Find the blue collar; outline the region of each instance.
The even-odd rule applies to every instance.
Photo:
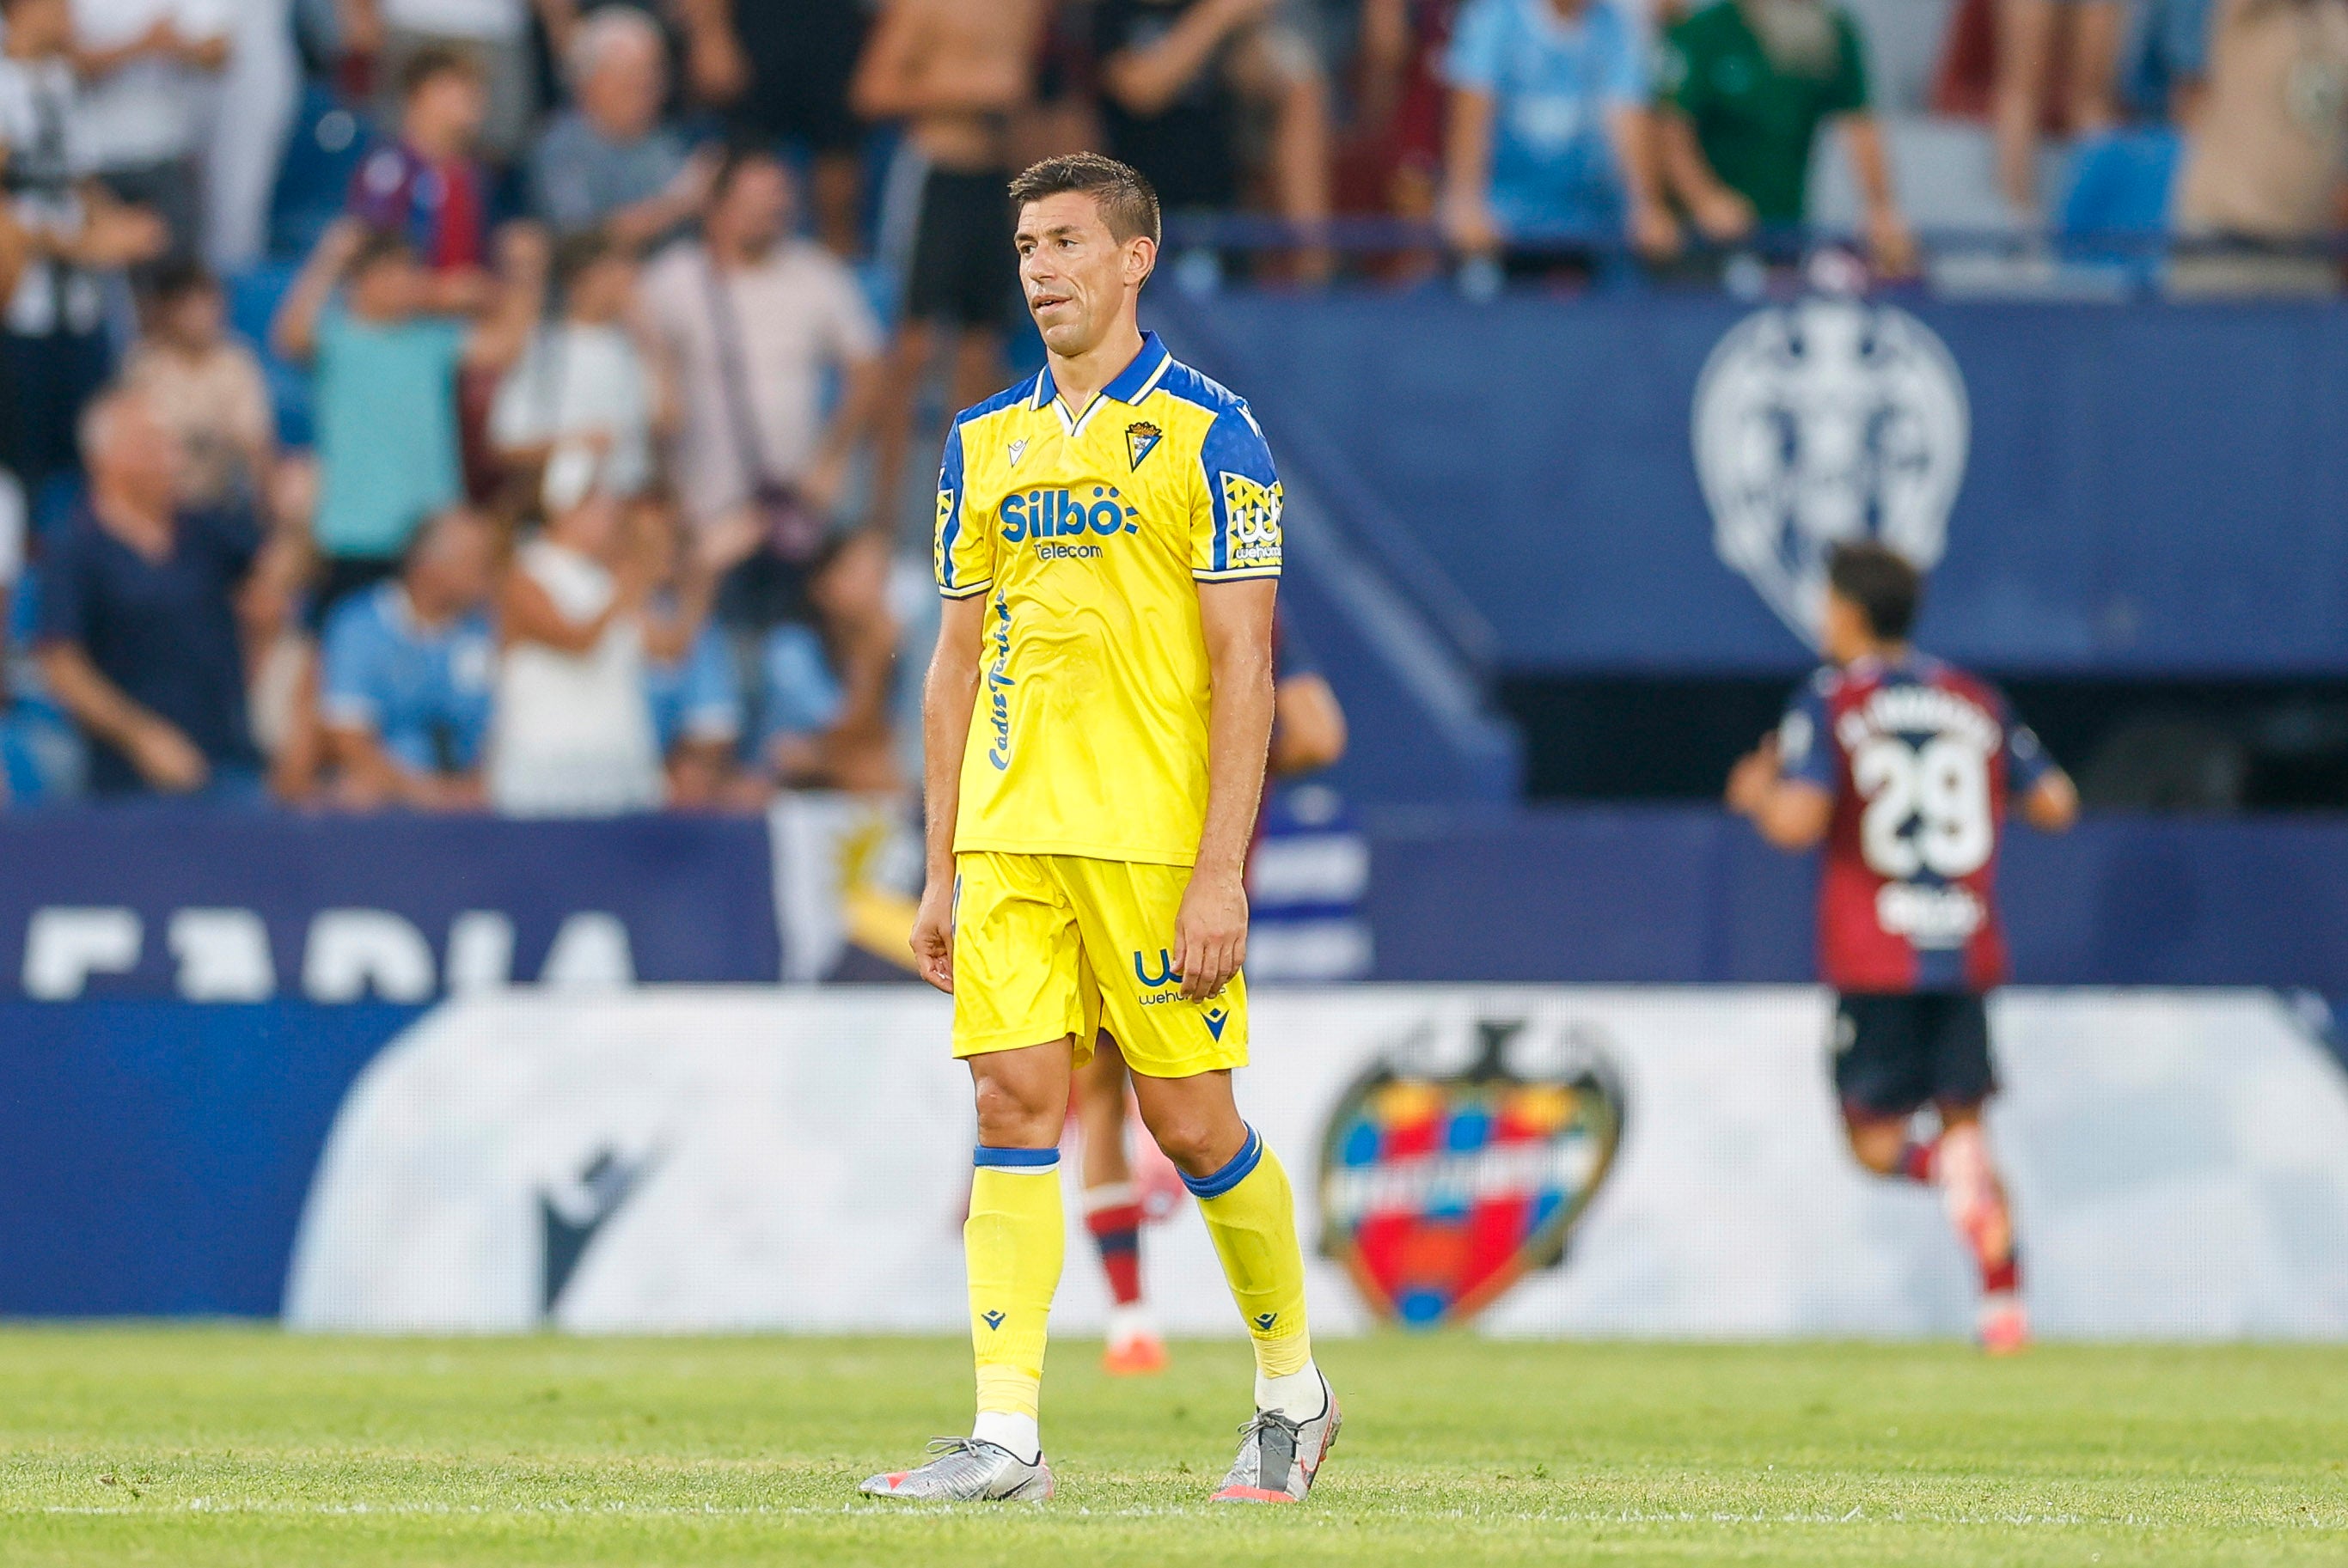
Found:
[[[1131,405],[1156,378],[1169,355],[1155,332],[1145,332],[1140,351],[1102,390],[1101,396]],[[1038,375],[1032,406],[1039,410],[1047,407],[1058,395],[1047,365]]]

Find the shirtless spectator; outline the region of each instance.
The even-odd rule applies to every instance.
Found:
[[[905,120],[905,151],[922,169],[920,213],[906,288],[902,325],[890,356],[889,384],[877,421],[875,492],[883,511],[896,500],[919,387],[942,339],[952,357],[951,407],[969,407],[996,389],[1001,383],[1004,316],[1017,288],[1016,259],[1011,242],[1009,137],[1013,118],[1033,95],[1033,67],[1045,15],[1042,0],[1006,0],[978,7],[952,0],[894,0],[880,18],[851,87],[852,105],[867,118]]]
[[[2187,145],[2175,198],[2175,228],[2193,244],[2172,262],[2168,288],[2178,296],[2331,295],[2340,288],[2339,259],[2323,248],[2348,200],[2348,0],[2219,0],[2204,113]]]
[[[1241,122],[1251,104],[1269,108],[1272,118],[1270,178],[1273,209],[1294,224],[1310,228],[1324,222],[1330,209],[1330,132],[1327,85],[1309,44],[1273,20],[1279,0],[1100,0],[1094,26],[1105,91],[1104,123],[1109,153],[1148,177],[1168,213],[1231,210],[1250,192],[1239,145]],[[1307,276],[1325,274],[1327,255],[1312,250],[1299,262]]]

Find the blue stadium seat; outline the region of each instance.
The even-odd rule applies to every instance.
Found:
[[[282,256],[305,255],[328,224],[341,212],[350,180],[375,133],[366,114],[345,105],[328,88],[313,81],[305,86],[272,201],[271,242],[273,253]]]
[[[2134,128],[2080,141],[2073,152],[2071,182],[2056,213],[2057,232],[2073,240],[2064,250],[2074,258],[2121,261],[2147,279],[2157,271],[2160,259],[2155,247],[2125,242],[2131,239],[2152,240],[2168,233],[2170,194],[2180,159],[2181,140],[2169,128]],[[2096,245],[2097,236],[2117,242]]]
[[[278,359],[269,347],[271,323],[299,268],[294,261],[267,261],[226,280],[232,329],[251,342],[261,354],[275,413],[280,441],[290,446],[305,446],[313,440],[310,384],[306,373]]]

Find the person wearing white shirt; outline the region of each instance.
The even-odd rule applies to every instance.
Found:
[[[653,482],[654,433],[665,421],[667,399],[629,321],[639,271],[630,250],[592,231],[565,241],[557,254],[556,274],[562,299],[561,320],[540,327],[520,362],[502,382],[491,411],[490,437],[507,464],[525,468],[544,464],[558,443],[583,442],[601,447],[601,484],[617,497],[632,498],[644,494]]]
[[[0,183],[9,208],[12,251],[20,251],[0,333],[0,464],[15,476],[28,496],[36,496],[49,477],[80,468],[77,425],[81,408],[110,374],[113,361],[105,323],[105,274],[115,269],[158,257],[166,243],[164,226],[152,212],[120,203],[102,185],[88,178],[72,63],[73,18],[67,0],[0,0]]]
[[[202,215],[199,159],[221,73],[230,59],[232,18],[226,0],[72,0],[76,62],[83,86],[74,111],[79,156],[118,199],[157,211],[170,231],[167,260],[186,261],[199,254]]]
[[[500,656],[494,690],[485,781],[492,810],[514,816],[605,816],[656,809],[665,799],[664,776],[646,682],[647,662],[674,662],[687,654],[706,620],[716,574],[739,555],[741,542],[723,532],[703,535],[684,553],[674,600],[656,602],[652,592],[671,558],[673,541],[649,538],[641,530],[660,524],[658,508],[630,508],[596,485],[596,456],[586,446],[570,444],[555,451],[544,484],[548,526],[517,552],[499,599]]]

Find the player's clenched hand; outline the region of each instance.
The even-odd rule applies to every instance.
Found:
[[[1197,871],[1189,883],[1177,917],[1173,958],[1186,999],[1200,1000],[1217,995],[1239,971],[1245,957],[1248,910],[1242,878],[1237,872],[1213,875]]]
[[[953,988],[952,967],[953,924],[953,879],[932,879],[925,887],[909,942],[922,978],[940,989],[951,993]]]

